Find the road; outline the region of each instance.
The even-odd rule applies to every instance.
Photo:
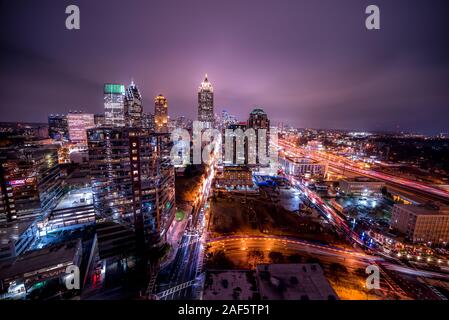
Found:
[[[441,272],[432,272],[415,268],[406,267],[399,259],[385,255],[380,248],[374,251],[377,256],[388,259],[388,263],[383,262],[375,264],[381,267],[382,273],[387,278],[390,285],[397,292],[403,295],[405,292],[410,292],[419,298],[428,298],[433,299],[438,298],[429,287],[416,281],[416,277],[422,277],[448,279],[448,274]],[[357,234],[350,228],[345,220],[334,210],[330,207],[314,192],[310,190],[298,180],[289,175],[290,182],[299,189],[303,194],[326,219],[333,224],[333,225],[339,233],[345,235],[353,244],[357,244],[357,247],[366,249],[366,245],[362,242]],[[404,274],[414,276],[413,280],[407,281],[401,278],[394,280],[394,272],[398,272]],[[301,155],[299,152],[295,151],[294,155]],[[399,280],[402,286],[398,285],[397,280]],[[292,147],[288,146],[291,154]]]
[[[395,176],[372,170],[363,169],[358,167],[351,161],[342,157],[332,155],[324,152],[313,151],[308,153],[312,159],[323,161],[329,161],[329,166],[342,170],[350,171],[358,174],[388,182],[406,189],[412,190],[421,194],[425,193],[443,201],[449,201],[449,192],[426,184]],[[285,141],[279,140],[279,146],[284,148],[289,152],[296,156],[304,156],[304,152],[299,148],[294,146],[290,143]]]
[[[189,300],[198,299],[202,285],[203,278],[201,274],[204,254],[204,250],[207,234],[206,226],[208,219],[207,204],[215,174],[216,156],[217,155],[213,154],[208,167],[201,191],[199,204],[195,208],[186,231],[182,237],[174,260],[166,267],[160,271],[156,283],[156,288],[157,294],[167,300]],[[182,285],[188,283],[189,285],[185,287]],[[171,293],[167,295],[167,290]]]
[[[220,249],[226,250],[226,254],[233,260],[245,260],[248,250],[274,251],[278,251],[288,255],[301,252],[311,256],[318,255],[325,259],[326,257],[334,262],[343,262],[353,264],[359,267],[366,266],[374,261],[382,260],[382,258],[365,254],[354,250],[335,247],[329,245],[319,244],[283,236],[230,236],[211,239],[207,241],[212,251]]]

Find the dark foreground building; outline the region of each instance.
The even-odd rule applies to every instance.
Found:
[[[97,214],[101,220],[118,223],[135,232],[138,243],[150,245],[165,241],[166,232],[174,217],[175,207],[174,169],[170,160],[170,136],[166,134],[154,133],[148,130],[142,129],[104,127],[88,130],[89,161],[92,182],[94,206]]]

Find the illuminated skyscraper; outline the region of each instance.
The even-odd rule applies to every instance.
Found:
[[[155,111],[154,115],[155,127],[155,131],[161,133],[168,133],[168,105],[167,100],[163,95],[159,94],[155,99]]]
[[[125,127],[125,86],[121,84],[104,84],[104,100],[105,122],[105,126],[120,127]]]
[[[142,115],[143,111],[142,104],[142,98],[138,88],[132,80],[130,86],[126,89],[125,106],[125,114],[126,126],[137,128],[142,127]]]
[[[72,143],[75,143],[87,146],[87,135],[86,130],[95,127],[94,115],[86,113],[74,111],[75,112],[70,112],[67,116],[68,129],[69,139]]]
[[[199,87],[198,94],[198,120],[203,122],[203,128],[209,128],[213,127],[214,121],[214,111],[213,92],[213,88],[211,83],[210,83],[206,74],[204,80]]]
[[[269,140],[270,122],[266,114],[261,108],[256,108],[250,113],[248,123],[248,128],[254,128],[256,135],[256,146],[255,150],[250,150],[249,152],[256,152],[256,163],[260,163],[259,158],[259,137],[262,131],[260,129],[265,129],[266,138],[265,155],[268,156],[269,144]]]
[[[143,112],[142,117],[142,127],[145,129],[149,129],[152,131],[156,130],[155,129],[155,127],[154,114],[150,113]]]

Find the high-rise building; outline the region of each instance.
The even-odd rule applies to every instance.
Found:
[[[170,159],[171,142],[169,134],[155,133],[145,129],[103,127],[88,130],[90,172],[92,179],[93,196],[94,206],[98,215],[110,221],[123,224],[132,227],[140,239],[144,239],[147,244],[163,239],[174,217],[175,205],[174,168]]]
[[[103,114],[95,114],[94,117],[94,122],[96,127],[100,127],[105,125],[105,115]]]
[[[161,133],[167,133],[168,131],[168,106],[167,99],[161,94],[159,94],[155,99],[155,111],[154,115],[155,127],[155,131]]]
[[[104,84],[104,101],[105,121],[105,125],[113,127],[125,127],[125,86],[121,84]]]
[[[248,127],[256,129],[265,129],[268,131],[270,127],[270,122],[268,118],[266,113],[261,109],[259,108],[255,108],[250,114],[248,122]]]
[[[77,111],[71,111],[67,116],[69,139],[72,143],[80,144],[87,146],[87,135],[86,130],[95,127],[94,115]]]
[[[183,116],[179,116],[175,121],[177,129],[178,128],[186,129],[187,130],[192,129],[192,121],[189,119]]]
[[[222,122],[221,124],[222,128],[227,128],[230,126],[228,125],[236,124],[237,122],[237,120],[235,116],[231,114],[226,110],[222,110],[221,121]]]
[[[62,114],[61,115],[57,114],[50,114],[48,117],[48,133],[50,138],[52,139],[61,141],[62,140],[68,140],[68,129],[67,116]]]
[[[0,213],[0,221],[4,221],[25,220],[43,215],[53,208],[59,198],[62,194],[62,182],[60,168],[58,164],[58,147],[54,145],[53,145],[0,149],[0,189],[2,193],[3,210]]]
[[[199,87],[198,92],[198,120],[202,122],[203,128],[212,128],[214,124],[214,101],[213,88],[211,83],[210,83],[206,74],[204,80]]]
[[[155,125],[154,116],[152,113],[149,113],[143,112],[142,117],[142,127],[145,129],[149,129],[152,131],[156,130],[155,129]]]
[[[226,157],[223,164],[226,166],[246,166],[248,163],[248,153],[250,141],[244,137],[242,141],[238,141],[234,134],[233,134],[225,138],[224,150],[222,150]],[[244,133],[247,128],[247,122],[240,122],[242,123],[229,124],[226,129],[231,130],[235,132],[236,130],[240,130]],[[229,159],[227,154],[226,156],[226,149],[232,150],[231,158],[230,156]],[[239,148],[239,144],[243,144],[243,148]],[[230,145],[226,144],[230,143]]]
[[[143,124],[142,121],[143,108],[142,107],[142,98],[140,92],[138,88],[132,80],[130,86],[126,89],[125,106],[125,118],[127,126],[137,128],[141,128]]]
[[[261,133],[260,128],[265,130],[266,137],[265,156],[268,157],[269,144],[269,140],[270,122],[266,114],[261,108],[256,108],[250,113],[248,123],[248,128],[254,128],[256,135],[256,146],[255,150],[250,150],[249,152],[256,152],[256,163],[260,165],[259,152],[259,137]]]

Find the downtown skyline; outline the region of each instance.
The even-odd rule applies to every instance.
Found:
[[[210,5],[201,0],[182,3],[153,1],[149,3],[137,1],[125,6],[115,1],[93,3],[78,1],[81,13],[81,30],[69,31],[64,28],[66,2],[39,1],[39,5],[14,3],[3,5],[1,60],[4,64],[0,79],[2,98],[2,121],[45,122],[47,114],[79,109],[94,113],[103,112],[102,89],[104,82],[128,84],[133,79],[142,91],[144,112],[153,111],[153,99],[161,92],[170,101],[170,116],[174,118],[183,115],[196,120],[196,88],[206,72],[214,84],[215,112],[220,113],[223,108],[242,119],[256,106],[263,107],[274,123],[283,122],[292,126],[337,129],[384,131],[410,131],[428,134],[447,132],[448,94],[446,88],[449,60],[443,53],[447,46],[444,14],[445,2],[436,2],[434,6],[425,6],[418,3],[376,1],[381,8],[382,30],[368,32],[364,26],[366,1],[352,1],[344,7],[323,2],[283,0],[277,5],[272,1],[253,1],[217,3]],[[127,23],[117,23],[120,17]]]
[[[289,305],[271,308],[279,300],[295,302],[293,314],[300,314],[307,300],[333,301],[329,308],[315,307],[315,313],[340,305],[335,300],[371,301],[428,300],[449,300],[449,80],[449,34],[449,1],[375,0],[262,0],[50,0],[0,1],[0,98],[0,304],[10,300],[147,301],[144,314],[164,305],[163,315],[205,317],[250,315],[275,316]]]

